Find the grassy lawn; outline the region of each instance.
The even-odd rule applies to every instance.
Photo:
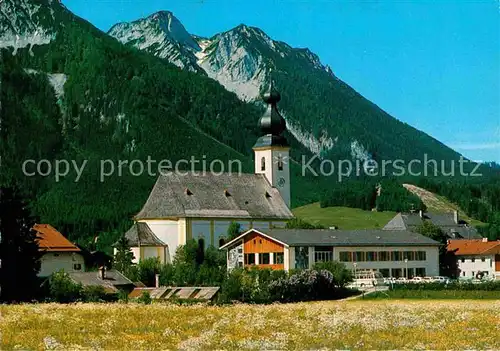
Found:
[[[381,228],[395,216],[396,212],[378,212],[366,211],[359,209],[344,207],[336,207],[320,208],[320,203],[314,203],[309,205],[304,206],[293,209],[293,213],[297,217],[313,224],[320,224],[326,227],[336,226],[340,229],[350,230],[355,229],[364,229]]]
[[[500,324],[500,301],[461,300],[445,301],[428,300],[410,301],[366,301],[355,301],[302,303],[283,305],[237,305],[220,307],[199,305],[181,306],[162,304],[145,305],[133,304],[87,304],[65,305],[49,304],[0,306],[1,350],[14,349],[107,349],[134,350],[138,349],[159,350],[171,349],[200,350],[224,349],[229,350],[302,349],[500,349],[500,341],[496,332]]]

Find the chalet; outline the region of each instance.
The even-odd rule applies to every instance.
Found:
[[[316,262],[333,261],[341,261],[350,269],[367,269],[376,270],[386,277],[407,277],[433,275],[439,275],[439,243],[427,237],[413,232],[400,230],[396,231],[386,230],[354,230],[350,231],[338,230],[277,229],[263,230],[250,229],[238,237],[222,246],[220,250],[227,250],[227,265],[229,270],[238,267],[253,267],[289,270],[312,268]]]
[[[500,280],[500,241],[490,241],[486,238],[481,239],[465,240],[449,240],[447,250],[453,252],[457,259],[457,265],[459,270],[458,274],[461,279],[471,279],[487,277]]]
[[[285,121],[276,108],[281,96],[271,87],[270,91],[263,96],[264,100],[267,104],[267,109],[259,121],[263,134],[257,141],[254,147],[255,157],[255,174],[236,174],[232,173],[214,174],[210,172],[188,173],[170,173],[159,177],[142,209],[135,217],[133,226],[124,234],[134,254],[136,261],[151,257],[158,257],[163,262],[171,262],[178,246],[194,238],[203,249],[211,245],[217,247],[222,246],[227,240],[227,231],[232,221],[238,222],[245,229],[255,228],[266,230],[272,227],[284,227],[286,222],[294,216],[290,210],[290,174],[288,160],[290,147],[282,134],[286,128]]]
[[[37,224],[32,228],[37,234],[37,238],[39,249],[42,253],[41,262],[41,268],[38,275],[41,277],[46,277],[57,271],[62,270],[68,273],[72,272],[85,271],[85,266],[84,259],[80,249],[72,243],[53,227],[48,224]]]
[[[459,218],[458,210],[451,213],[436,214],[438,213],[430,213],[419,211],[420,212],[408,213],[399,213],[385,225],[383,229],[392,230],[407,230],[414,231],[426,221],[429,221],[440,228],[451,239],[480,239],[481,236],[474,227],[470,226],[467,222]]]

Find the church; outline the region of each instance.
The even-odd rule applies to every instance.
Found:
[[[151,257],[158,257],[162,263],[171,263],[178,247],[193,239],[202,247],[206,248],[211,245],[219,248],[228,241],[227,232],[231,222],[239,222],[243,231],[251,229],[265,230],[285,227],[287,221],[294,217],[290,209],[291,196],[290,183],[289,152],[290,148],[283,134],[286,128],[286,123],[276,107],[281,98],[280,94],[272,87],[262,97],[267,106],[265,112],[258,122],[263,134],[253,147],[255,159],[255,174],[236,174],[232,173],[214,174],[209,172],[189,173],[169,173],[159,177],[142,209],[134,218],[134,225],[124,234],[134,255],[134,262]]]

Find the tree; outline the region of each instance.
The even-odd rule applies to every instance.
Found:
[[[452,277],[456,277],[458,273],[458,266],[455,254],[448,250],[448,238],[444,232],[442,231],[440,227],[435,225],[429,221],[424,221],[424,223],[417,228],[417,232],[432,239],[441,243],[439,250],[439,265],[440,275]]]
[[[240,235],[242,231],[241,228],[241,224],[233,221],[230,224],[227,231],[228,240],[230,241],[234,239]]]
[[[36,233],[32,230],[34,222],[29,213],[24,202],[15,188],[0,188],[0,258],[1,262],[0,271],[0,300],[5,302],[20,301],[28,301],[33,298],[35,293],[38,289],[38,281],[37,277],[40,267],[40,254],[36,240]]]
[[[116,251],[117,249],[114,259],[114,267],[119,271],[126,275],[132,265],[132,262],[134,258],[134,255],[129,246],[126,237],[122,236],[117,242]]]
[[[321,225],[315,225],[303,220],[299,218],[294,218],[286,223],[286,228],[289,229],[324,229],[326,228]]]

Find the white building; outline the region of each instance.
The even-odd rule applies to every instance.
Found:
[[[41,277],[46,277],[57,271],[62,270],[68,273],[75,272],[80,272],[85,270],[85,266],[84,259],[79,248],[67,239],[53,227],[47,224],[36,224],[33,228],[37,233],[37,238],[39,249],[42,253],[40,271],[38,275]]]
[[[448,244],[448,251],[453,252],[457,259],[458,272],[457,274],[460,279],[472,279],[485,277],[489,277],[495,279],[500,279],[500,241],[490,241],[486,238],[473,240],[450,240]]]
[[[171,262],[178,247],[193,239],[205,248],[211,245],[219,247],[227,241],[227,232],[231,222],[238,222],[244,230],[255,228],[266,230],[272,227],[283,227],[293,216],[289,208],[291,195],[290,190],[289,147],[285,138],[281,135],[286,128],[286,124],[276,107],[281,95],[271,88],[263,97],[268,106],[259,123],[264,135],[258,139],[254,147],[255,155],[255,174],[245,174],[200,172],[170,173],[159,177],[146,203],[134,219],[134,225],[125,235],[137,261],[145,258],[158,257],[163,262]]]
[[[304,269],[313,267],[316,262],[331,261],[339,261],[345,264],[347,268],[354,270],[362,270],[369,269],[378,271],[385,277],[394,277],[435,276],[439,275],[439,243],[429,238],[414,232],[399,230],[395,231],[387,230],[357,230],[353,231],[333,230],[277,229],[259,231],[252,228],[220,248],[227,251],[227,264],[228,268],[256,266],[256,267],[288,270],[296,268]]]

